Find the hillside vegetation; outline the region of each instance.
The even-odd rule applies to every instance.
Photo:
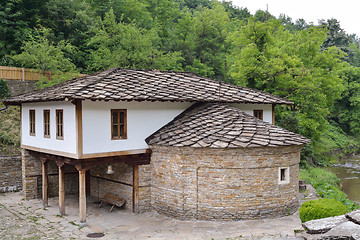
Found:
[[[34,68],[57,73],[51,82],[44,80],[39,83],[40,87],[47,86],[66,80],[62,72],[89,73],[115,67],[185,71],[191,71],[203,76],[243,86],[259,89],[294,101],[294,106],[276,106],[276,124],[312,139],[302,152],[302,166],[313,165],[327,165],[331,160],[330,153],[335,149],[353,150],[352,145],[358,145],[360,129],[360,51],[357,36],[347,34],[336,19],[321,20],[318,24],[310,24],[302,19],[294,21],[286,15],[274,16],[269,12],[260,10],[252,16],[246,8],[240,8],[227,1],[209,0],[105,0],[31,0],[3,1],[0,6],[0,65]],[[5,122],[11,117],[5,114],[15,114],[15,109],[0,113],[2,119],[1,142],[18,146],[19,140],[14,136],[15,128]]]
[[[16,155],[20,154],[20,107],[9,107],[9,108],[0,112],[0,156],[11,155]],[[1,103],[0,108],[4,107]]]

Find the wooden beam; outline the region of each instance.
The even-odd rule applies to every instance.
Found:
[[[275,104],[272,104],[272,124],[275,125]]]
[[[82,101],[80,100],[76,100],[75,102],[76,120],[77,138],[77,153],[78,159],[81,159],[83,154],[83,138],[82,119]]]
[[[42,194],[43,204],[46,208],[48,205],[48,167],[47,160],[45,159],[41,159],[42,163]]]
[[[132,204],[133,206],[133,210],[132,208],[133,213],[137,213],[139,212],[138,208],[139,202],[139,167],[138,165],[134,165],[133,168],[133,200]]]
[[[64,173],[63,166],[60,166],[58,167],[59,171],[59,211],[60,215],[65,215],[65,196]]]
[[[89,196],[90,196],[91,190],[91,184],[90,186],[91,182],[91,177],[90,170],[87,170],[86,173],[86,195]]]
[[[86,170],[80,170],[79,173],[79,207],[80,219],[80,223],[84,224],[86,221]]]

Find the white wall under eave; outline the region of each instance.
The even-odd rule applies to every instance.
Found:
[[[193,103],[185,102],[117,102],[111,101],[107,102],[99,101],[94,102],[87,100],[83,102],[82,108],[83,138],[83,154],[89,154],[135,150],[149,148],[145,141],[147,137],[165,125],[190,106]],[[111,109],[127,109],[127,139],[111,140]]]
[[[256,110],[263,110],[263,121],[270,122],[268,123],[274,124],[272,121],[272,105],[270,104],[231,104],[235,107],[238,108],[244,112],[248,114],[253,116],[253,111]]]
[[[22,123],[22,145],[31,147],[35,149],[39,148],[50,153],[55,151],[60,153],[61,155],[70,154],[76,154],[76,135],[75,106],[68,102],[43,102],[39,103],[23,103],[22,106],[21,125]],[[64,139],[60,140],[56,139],[56,109],[63,109],[64,133]],[[43,110],[50,110],[50,138],[44,138],[44,127]],[[35,136],[30,136],[29,123],[29,112],[30,108],[35,110]]]

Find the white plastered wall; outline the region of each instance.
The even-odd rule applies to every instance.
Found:
[[[76,131],[75,110],[75,106],[68,102],[43,102],[39,103],[22,103],[22,113],[21,117],[22,127],[22,143],[23,147],[30,146],[28,147],[38,148],[42,150],[57,151],[63,153],[76,154],[77,145],[76,144]],[[64,132],[64,136],[63,140],[56,139],[56,109],[63,109]],[[50,138],[44,138],[44,129],[43,110],[50,110]],[[29,110],[35,110],[35,136],[30,136],[29,123]]]
[[[270,104],[233,104],[233,106],[238,108],[248,114],[253,116],[253,111],[256,110],[263,110],[263,121],[270,122],[268,123],[274,124],[272,121],[272,105]]]
[[[83,154],[89,154],[110,152],[136,150],[149,148],[145,141],[147,137],[165,125],[190,106],[193,103],[185,102],[122,102],[124,101],[117,102],[111,101],[107,102],[101,101],[91,101],[87,100],[83,102],[82,108],[83,136]],[[111,140],[111,109],[127,109],[127,139]]]

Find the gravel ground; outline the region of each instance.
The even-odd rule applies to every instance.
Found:
[[[78,220],[78,203],[77,196],[66,196],[66,216],[60,216],[58,213],[58,198],[49,198],[49,207],[45,208],[43,207],[40,199],[26,201],[22,198],[21,193],[10,193],[0,194],[0,239],[92,239],[86,236],[90,233],[100,232],[106,235],[101,238],[97,238],[102,240],[113,239],[161,239],[165,240],[182,239],[187,239],[191,240],[196,239],[220,239],[234,240],[241,239],[304,239],[295,235],[294,230],[299,231],[303,230],[297,214],[277,219],[245,221],[214,222],[204,221],[181,221],[166,217],[153,212],[149,212],[142,214],[133,214],[128,210],[114,209],[113,212],[109,212],[110,206],[106,205],[99,209],[93,202],[94,199],[88,199],[87,216],[88,227],[80,227]]]

